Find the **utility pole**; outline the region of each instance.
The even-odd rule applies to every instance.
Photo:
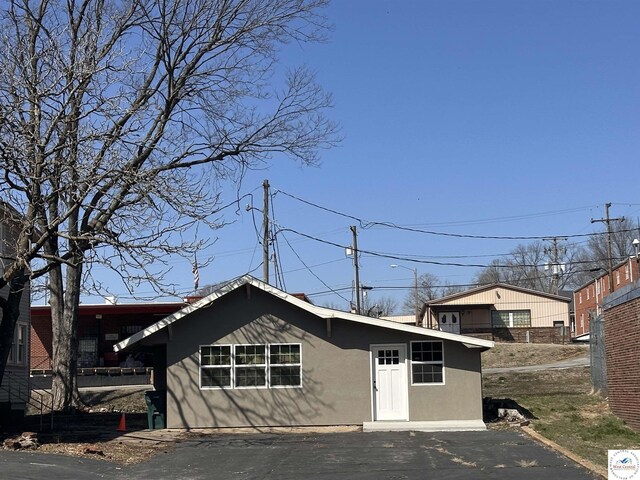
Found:
[[[415,322],[416,326],[420,326],[420,308],[419,304],[418,285],[418,279],[417,268],[413,268],[414,278],[414,292],[415,314]]]
[[[361,309],[360,298],[359,275],[358,257],[357,236],[357,231],[356,226],[350,226],[353,236],[353,248],[354,266],[355,286],[356,308],[356,314],[360,314]]]
[[[544,238],[543,241],[548,241],[552,243],[552,247],[543,249],[546,254],[551,256],[552,282],[552,293],[558,296],[559,290],[559,282],[562,271],[562,265],[560,265],[559,260],[560,249],[558,247],[558,241],[565,241],[569,238],[565,237],[553,237],[549,238]]]
[[[624,222],[624,217],[612,218],[609,217],[609,209],[611,206],[611,202],[605,204],[605,210],[606,214],[604,219],[591,219],[591,223],[601,222],[602,223],[606,223],[607,227],[608,239],[607,247],[608,245],[608,264],[609,286],[609,293],[612,293],[614,290],[613,273],[612,252],[612,237],[611,222],[616,221]]]
[[[269,282],[269,182],[265,179],[263,182],[264,197],[263,214],[263,281],[268,284]]]

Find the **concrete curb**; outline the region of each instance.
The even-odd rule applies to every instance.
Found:
[[[544,445],[557,451],[563,455],[599,476],[603,479],[607,480],[608,476],[607,470],[573,453],[561,446],[543,436],[531,428],[526,426],[520,428],[528,435],[535,440]]]

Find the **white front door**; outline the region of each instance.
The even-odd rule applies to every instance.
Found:
[[[378,421],[383,420],[408,420],[408,406],[406,344],[394,344],[392,345],[377,345],[371,347],[373,366],[372,372],[373,384],[374,420]]]

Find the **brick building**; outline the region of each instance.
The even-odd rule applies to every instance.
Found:
[[[590,332],[590,321],[594,318],[602,314],[602,306],[604,297],[611,293],[609,281],[609,272],[600,270],[594,273],[594,279],[580,287],[574,292],[575,338]],[[640,272],[639,265],[635,258],[631,258],[614,266],[613,271],[613,292],[640,279]]]
[[[604,316],[604,335],[607,381],[607,389],[609,405],[613,413],[622,419],[631,427],[640,431],[640,350],[638,346],[640,342],[640,280],[634,283],[623,287],[607,297],[602,307]]]
[[[120,365],[127,358],[121,358],[113,352],[113,345],[165,317],[185,307],[186,302],[150,303],[128,303],[120,304],[108,302],[104,304],[82,304],[79,308],[79,351],[78,366],[82,368],[103,366],[112,367]],[[49,306],[31,306],[31,346],[30,350],[32,370],[46,370],[51,369],[52,335],[51,310]],[[141,363],[146,363],[144,358],[138,358]]]

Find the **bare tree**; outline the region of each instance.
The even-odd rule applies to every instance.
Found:
[[[320,11],[326,0],[119,0],[41,1],[15,0],[5,2],[0,13],[0,159],[4,177],[0,187],[1,199],[18,211],[14,219],[20,226],[14,249],[14,258],[3,272],[0,287],[11,286],[1,305],[0,380],[9,354],[5,334],[15,329],[16,301],[26,280],[49,274],[53,327],[53,386],[55,408],[72,408],[78,401],[75,379],[77,356],[77,307],[82,289],[100,289],[100,279],[90,274],[92,265],[103,264],[118,272],[131,291],[142,282],[152,282],[159,293],[171,287],[167,260],[176,255],[191,256],[203,243],[189,234],[196,222],[216,228],[223,224],[218,212],[220,181],[239,181],[247,170],[269,161],[274,153],[282,153],[304,164],[316,164],[319,150],[337,142],[337,126],[324,115],[332,100],[315,82],[312,74],[302,67],[283,73],[277,57],[283,43],[321,41],[326,25]]]
[[[528,244],[520,244],[504,258],[492,260],[489,265],[477,273],[473,282],[479,285],[495,283],[505,283],[544,292],[553,293],[556,287],[560,290],[571,287],[575,284],[577,276],[585,268],[582,262],[583,250],[580,245],[572,244],[563,244],[553,252],[543,241],[536,241]]]
[[[442,282],[436,275],[429,273],[418,275],[418,304],[416,307],[416,295],[414,290],[415,286],[406,296],[402,307],[407,311],[413,313],[422,308],[423,305],[429,301],[442,296]]]
[[[382,316],[388,316],[393,314],[397,306],[396,300],[391,297],[383,296],[374,299],[370,293],[363,298],[361,309],[363,315],[378,318]]]

